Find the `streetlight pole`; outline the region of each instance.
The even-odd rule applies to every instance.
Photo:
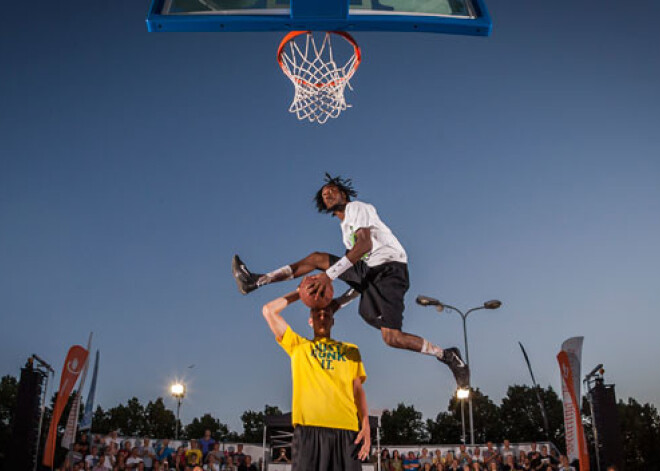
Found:
[[[464,339],[465,361],[469,369],[470,365],[467,332],[467,326],[466,321],[469,314],[475,311],[483,309],[487,309],[491,310],[498,309],[502,303],[498,300],[491,300],[486,302],[481,306],[475,307],[470,309],[464,313],[459,309],[451,305],[443,303],[436,299],[424,296],[418,296],[416,302],[423,306],[436,306],[436,311],[441,312],[446,309],[456,312],[462,319]],[[474,435],[473,412],[472,401],[472,394],[468,394],[468,398],[470,437],[470,443],[472,447],[475,444]],[[465,444],[465,436],[463,412],[464,409],[462,401],[461,408],[463,427],[463,441]],[[468,379],[468,391],[471,391],[471,373]]]
[[[387,409],[369,409],[369,416],[375,416],[378,418],[376,434],[377,442],[377,469],[381,471],[382,461],[381,439],[382,423],[382,415]]]
[[[466,436],[465,424],[464,399],[469,397],[469,389],[459,389],[457,392],[457,397],[460,401],[461,407],[461,414],[462,436],[462,443],[465,444],[467,443]]]
[[[184,385],[180,383],[176,383],[171,385],[171,394],[177,401],[176,425],[175,432],[175,440],[178,440],[179,433],[180,417],[180,412],[182,401],[185,396],[186,389]]]
[[[177,399],[177,406],[176,425],[175,436],[175,440],[178,440],[179,431],[180,423],[180,411],[182,400],[179,396]]]
[[[462,435],[462,440],[461,440],[464,445],[466,444],[466,437],[465,422],[464,399],[462,398],[460,399],[461,411],[461,415]]]

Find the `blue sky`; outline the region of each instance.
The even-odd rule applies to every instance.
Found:
[[[101,353],[98,401],[109,408],[135,395],[144,401],[166,395],[170,380],[182,377],[190,384],[182,415],[185,422],[208,411],[238,430],[240,412],[270,404],[289,410],[290,380],[287,356],[276,345],[260,314],[261,305],[295,284],[270,286],[244,298],[237,291],[229,270],[230,257],[237,251],[254,270],[274,269],[316,250],[343,252],[337,220],[316,213],[311,200],[326,171],[352,177],[362,200],[373,203],[409,252],[411,279],[403,327],[444,345],[463,345],[460,318],[415,306],[414,297],[422,292],[464,309],[496,297],[505,303],[500,310],[475,312],[468,321],[473,383],[498,402],[510,384],[530,383],[517,341],[525,343],[540,384],[560,388],[555,356],[565,338],[584,334],[584,369],[604,363],[607,381],[616,384],[618,397],[660,404],[658,328],[660,241],[660,100],[656,26],[660,5],[647,0],[625,11],[612,1],[572,4],[570,12],[557,2],[488,1],[495,24],[492,38],[415,34],[355,33],[365,58],[346,97],[353,107],[323,127],[300,122],[286,112],[293,90],[273,59],[281,34],[148,34],[144,24],[147,2],[124,1],[88,3],[79,0],[62,3],[9,2],[0,18],[0,314],[0,374],[17,374],[28,356],[34,352],[60,368],[70,344],[85,343],[90,330]],[[360,345],[369,377],[366,388],[371,408],[392,408],[399,402],[416,405],[428,418],[446,409],[453,387],[449,372],[434,360],[385,347],[378,334],[358,317],[355,305],[338,314],[334,337]],[[307,332],[305,311],[297,306],[286,316],[299,332]]]

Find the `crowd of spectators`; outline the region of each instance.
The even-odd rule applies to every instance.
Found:
[[[152,444],[149,438],[120,441],[116,431],[104,437],[95,435],[91,441],[86,433],[81,435],[67,455],[60,471],[259,471],[250,455],[243,453],[243,445],[238,443],[236,452],[232,447],[224,451],[220,449],[220,444],[211,437],[211,433],[208,429],[202,438],[190,440],[187,446],[171,447],[168,438]]]
[[[380,471],[575,471],[574,467],[570,465],[567,457],[563,455],[558,455],[555,450],[548,450],[548,446],[542,445],[538,450],[537,443],[532,443],[529,451],[515,449],[506,439],[500,448],[489,441],[484,449],[476,445],[473,450],[461,444],[457,450],[444,451],[437,449],[431,453],[425,448],[417,453],[413,451],[401,452],[394,450],[390,453],[389,449],[382,449],[380,459]]]
[[[168,438],[154,443],[148,438],[121,441],[115,431],[104,437],[97,435],[90,441],[88,435],[82,434],[67,455],[60,471],[260,471],[262,463],[257,466],[250,455],[243,453],[243,444],[238,444],[235,452],[233,446],[221,451],[221,444],[211,437],[211,433],[208,429],[202,438],[190,440],[185,446],[171,447]],[[419,452],[382,449],[380,456],[380,471],[576,471],[566,457],[543,445],[539,448],[536,443],[531,443],[531,449],[518,450],[506,439],[499,447],[490,442],[484,447],[469,448],[462,444],[455,450],[436,450],[432,453],[425,447]],[[280,463],[291,463],[285,449],[281,448],[273,462]],[[377,464],[379,459],[375,455],[372,461]]]

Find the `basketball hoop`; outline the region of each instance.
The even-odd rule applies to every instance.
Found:
[[[317,44],[311,31],[292,31],[284,37],[278,48],[277,60],[284,73],[294,85],[294,96],[289,111],[296,114],[299,120],[307,120],[323,124],[330,118],[336,118],[351,105],[346,103],[344,93],[346,87],[352,90],[350,80],[361,62],[361,52],[357,43],[348,33],[339,31],[325,32],[321,45]],[[342,66],[338,65],[334,58],[331,40],[331,35],[338,36],[347,42],[352,49]]]

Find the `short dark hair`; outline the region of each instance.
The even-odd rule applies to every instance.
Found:
[[[332,177],[329,173],[325,172],[324,183],[320,189],[317,192],[314,199],[317,209],[320,213],[331,213],[332,211],[326,207],[322,197],[323,188],[327,186],[335,186],[346,195],[347,201],[351,201],[351,198],[357,197],[357,191],[353,188],[351,179],[345,179],[340,176]]]

